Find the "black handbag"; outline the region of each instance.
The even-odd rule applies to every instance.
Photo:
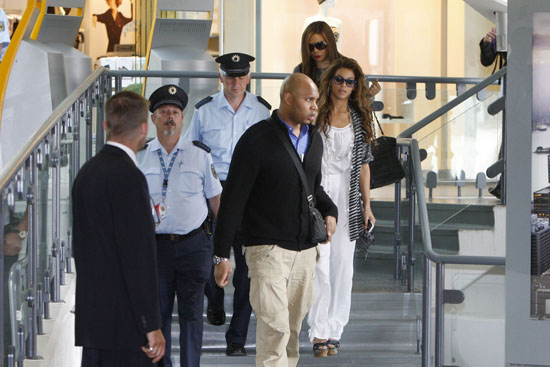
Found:
[[[295,150],[290,145],[289,140],[277,126],[271,125],[276,132],[276,134],[283,144],[290,156],[300,176],[306,197],[308,202],[309,214],[309,241],[312,243],[324,243],[328,240],[326,225],[324,220],[319,210],[315,207],[312,194],[310,194],[308,183],[305,173]]]
[[[373,113],[379,128],[382,136],[374,140],[371,145],[371,149],[374,159],[369,164],[371,177],[370,188],[373,189],[381,187],[395,183],[401,180],[405,175],[405,173],[401,163],[397,155],[397,149],[396,138],[385,136],[376,115]]]

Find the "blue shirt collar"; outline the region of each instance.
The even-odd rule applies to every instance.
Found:
[[[287,129],[288,133],[295,136],[293,133],[293,129],[287,122],[283,120],[277,112],[276,111],[277,116],[282,123],[283,121],[283,123]],[[301,126],[300,135],[298,138],[298,139],[302,137],[305,134],[309,133],[309,125],[303,124]]]
[[[229,103],[224,94],[222,90],[218,95],[217,104],[217,108],[221,109],[226,108],[230,110],[230,111],[234,111],[232,107]],[[249,109],[253,109],[252,100],[253,96],[249,92],[245,91],[245,96],[239,108],[245,107]]]
[[[160,150],[165,154],[168,155],[168,154],[166,150],[161,144],[157,137],[155,137],[149,144],[151,151],[155,151]],[[176,145],[172,151],[171,154],[177,150],[184,150],[185,140],[181,135]]]
[[[282,119],[280,117],[276,111],[278,119],[282,121],[286,128],[289,135],[290,140],[297,153],[303,162],[304,157],[309,145],[309,125],[301,125],[300,134],[297,138],[293,132],[293,128],[287,123]]]

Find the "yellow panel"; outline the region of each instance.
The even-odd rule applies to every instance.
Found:
[[[157,0],[154,0],[154,4],[153,8],[154,10],[153,14],[153,18],[151,26],[151,31],[149,35],[149,40],[148,40],[146,56],[145,70],[148,70],[149,60],[154,32],[156,20],[157,16],[156,17],[157,11]],[[144,78],[142,86],[142,95],[145,96],[145,94],[146,78]]]
[[[36,22],[33,28],[32,32],[30,36],[31,39],[36,40],[38,36],[43,20],[46,10],[47,0],[43,0],[40,2],[36,2],[36,7],[40,9],[40,11]]]
[[[27,0],[27,6],[19,24],[12,38],[0,65],[0,123],[1,125],[3,107],[5,94],[12,66],[14,62],[17,51],[25,33],[29,27],[34,26],[29,24],[35,9],[38,5],[35,0]]]

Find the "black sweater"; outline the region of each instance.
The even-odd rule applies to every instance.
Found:
[[[287,130],[274,111],[271,118],[255,124],[246,131],[236,145],[222,197],[214,238],[214,253],[218,256],[228,258],[235,235],[241,223],[245,246],[275,244],[286,249],[297,251],[308,249],[317,245],[307,241],[309,234],[309,220],[307,202],[298,172],[287,151],[274,131],[272,126],[283,130],[288,137]],[[314,126],[310,126],[310,136],[309,145],[303,161],[303,165],[310,187],[310,192],[314,193],[316,206],[324,217],[328,215],[337,217],[337,208],[321,187],[321,164],[323,145],[320,135]]]

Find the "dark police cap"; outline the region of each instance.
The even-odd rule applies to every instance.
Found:
[[[166,85],[159,88],[153,92],[149,98],[150,104],[150,111],[153,113],[160,106],[169,104],[174,105],[178,107],[183,111],[188,103],[188,98],[187,94],[184,90],[179,87],[175,85]]]
[[[220,69],[225,72],[229,76],[234,77],[246,75],[249,73],[250,66],[250,62],[255,60],[255,57],[242,53],[230,53],[217,57],[215,61],[220,64]]]

